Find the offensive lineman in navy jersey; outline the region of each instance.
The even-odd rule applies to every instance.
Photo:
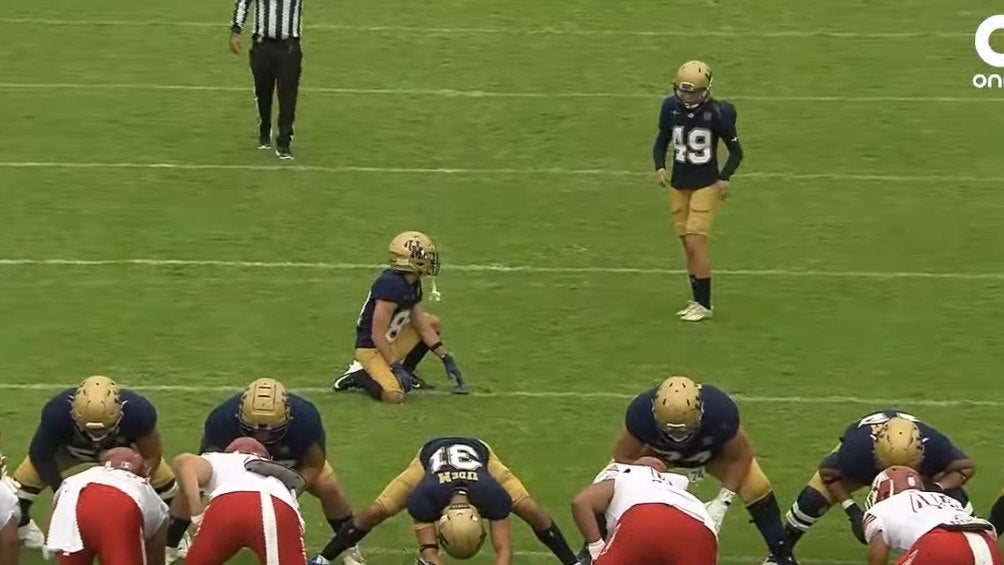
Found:
[[[318,498],[329,526],[336,532],[352,518],[351,506],[326,456],[326,436],[321,417],[316,407],[309,401],[295,394],[287,393],[284,385],[275,379],[263,378],[254,381],[242,392],[231,397],[215,408],[207,417],[199,453],[222,452],[235,440],[242,437],[251,437],[263,444],[274,461],[298,472],[306,481],[306,491]],[[172,508],[172,520],[168,533],[168,548],[176,548],[190,522],[178,508]],[[344,556],[346,565],[365,564],[365,560],[356,547]]]
[[[432,280],[432,297],[438,301],[435,279],[439,271],[439,255],[435,245],[429,237],[420,232],[411,231],[398,234],[389,245],[389,268],[382,272],[373,284],[357,321],[355,359],[351,367],[332,383],[332,390],[339,391],[361,388],[375,399],[391,404],[403,403],[407,392],[416,388],[431,388],[414,374],[417,366],[430,350],[443,362],[447,375],[454,383],[453,393],[467,394],[461,373],[453,357],[445,348],[440,338],[440,323],[438,318],[426,313],[420,303],[423,298],[422,278],[428,275]]]
[[[730,504],[736,495],[747,505],[747,509],[777,563],[792,565],[796,563],[786,539],[778,504],[769,481],[757,462],[752,444],[740,424],[738,407],[726,393],[711,385],[699,385],[688,377],[676,376],[667,379],[657,388],[638,395],[627,408],[625,426],[613,451],[614,463],[631,463],[644,456],[655,456],[666,462],[667,467],[691,469],[698,473],[703,469],[722,483],[721,492],[708,505],[709,514],[720,525]]]
[[[43,407],[39,424],[30,445],[28,455],[13,473],[12,478],[21,485],[18,493],[21,515],[18,531],[22,543],[29,549],[40,549],[44,542],[44,535],[30,516],[29,510],[38,494],[47,487],[57,492],[63,480],[63,472],[82,464],[97,464],[102,453],[116,447],[133,447],[146,461],[151,484],[162,498],[169,502],[176,492],[175,478],[170,467],[163,459],[163,447],[157,425],[157,411],[146,398],[130,390],[119,387],[112,379],[104,376],[91,376],[82,381],[78,388],[65,390],[57,394]]]
[[[444,437],[431,440],[424,445],[406,469],[388,484],[372,505],[343,527],[316,558],[310,561],[310,565],[325,565],[349,547],[356,544],[376,526],[406,508],[415,522],[420,556],[427,563],[440,564],[439,547],[457,559],[467,559],[477,553],[485,537],[482,518],[489,520],[497,564],[509,564],[511,559],[511,537],[508,517],[511,511],[532,527],[539,540],[547,546],[564,565],[573,565],[578,561],[555,522],[537,505],[521,482],[485,442],[475,438]]]
[[[740,165],[743,155],[736,128],[737,112],[731,103],[710,98],[710,90],[713,76],[709,67],[701,61],[690,61],[680,66],[673,84],[674,94],[664,100],[660,113],[658,135],[653,146],[653,158],[660,184],[669,187],[671,210],[675,231],[684,245],[693,299],[677,314],[682,320],[695,322],[712,317],[711,290],[711,272],[708,237],[714,214],[728,193],[730,179]],[[719,139],[730,151],[725,165],[719,170],[717,155]],[[673,165],[671,178],[666,171],[666,158],[668,149],[673,152]]]
[[[840,503],[847,514],[856,537],[864,544],[863,512],[850,495],[855,491],[869,487],[880,472],[892,466],[906,466],[918,471],[925,481],[927,489],[941,491],[970,508],[968,497],[962,487],[975,473],[973,462],[945,436],[913,415],[897,410],[886,410],[872,414],[850,424],[844,431],[836,448],[822,460],[816,473],[800,494],[788,512],[786,529],[790,544],[794,545],[813,525],[821,519],[833,504]]]

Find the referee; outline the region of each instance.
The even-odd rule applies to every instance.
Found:
[[[235,54],[239,54],[241,47],[240,35],[248,14],[249,4],[254,2],[254,13],[253,44],[250,50],[250,66],[252,73],[259,120],[258,149],[270,149],[272,141],[272,102],[274,89],[278,91],[278,133],[275,139],[275,153],[281,159],[293,159],[291,147],[299,82],[302,68],[302,53],[300,43],[302,16],[302,0],[235,0],[230,39],[230,49]]]

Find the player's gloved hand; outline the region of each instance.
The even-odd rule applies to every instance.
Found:
[[[392,372],[402,388],[404,392],[408,392],[414,389],[414,385],[415,381],[412,372],[405,367],[400,363],[393,363],[391,367]]]
[[[330,565],[331,562],[322,556],[318,555],[311,559],[308,563],[308,565]]]
[[[605,546],[605,542],[601,539],[594,542],[589,543],[587,546],[590,557],[593,561],[596,561],[603,550]]]
[[[860,507],[850,498],[842,504],[845,513],[848,517],[852,531],[860,543],[867,545],[863,523],[864,513]]]
[[[735,496],[734,492],[723,487],[716,498],[706,503],[706,508],[716,527],[716,534],[720,529],[728,509],[732,502]]]
[[[442,359],[447,376],[454,384],[453,394],[467,394],[468,392],[461,373],[452,354],[447,353]]]

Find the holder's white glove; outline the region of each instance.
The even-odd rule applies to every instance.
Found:
[[[588,550],[592,560],[594,561],[598,559],[599,556],[602,552],[605,546],[604,540],[600,539],[587,545]]]

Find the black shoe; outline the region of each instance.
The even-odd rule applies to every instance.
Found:
[[[413,383],[413,388],[419,390],[435,390],[435,386],[427,382],[416,374],[412,373]]]
[[[259,131],[258,145],[258,149],[270,149],[272,145],[271,140],[271,133],[270,129],[266,128],[260,128]]]
[[[365,371],[357,370],[358,371],[348,372],[333,380],[331,386],[332,392],[340,392],[360,388],[357,377]]]
[[[293,156],[289,145],[276,145],[276,154],[280,160],[292,160]]]

